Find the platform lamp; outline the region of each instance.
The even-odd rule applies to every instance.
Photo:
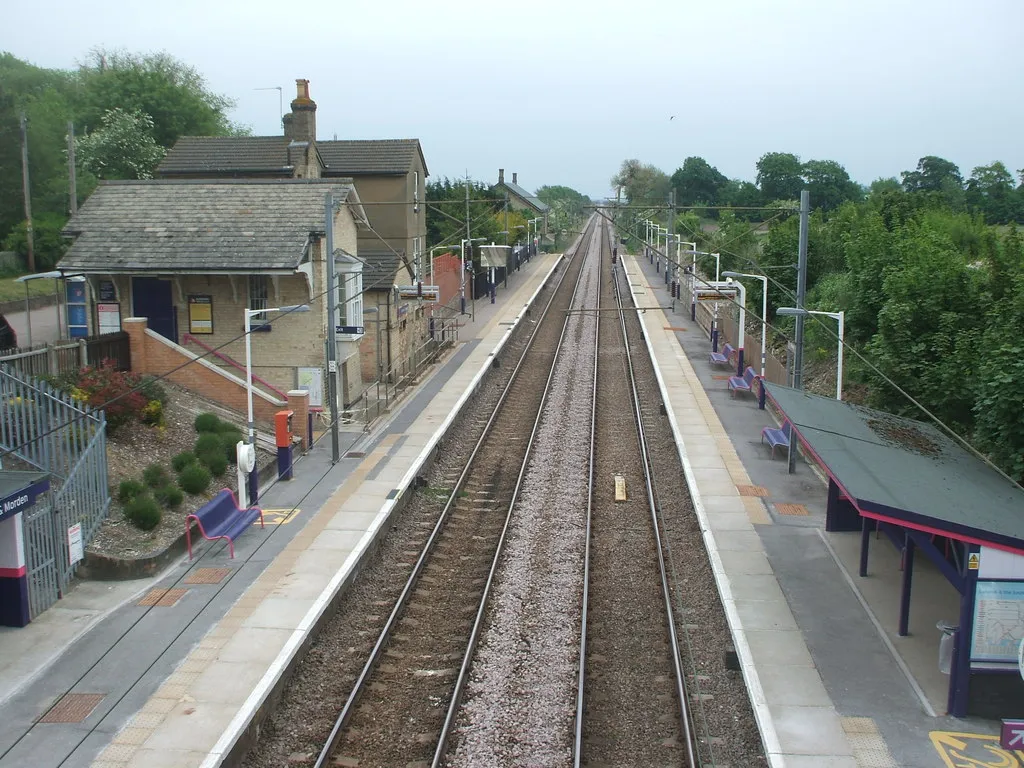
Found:
[[[766,372],[766,344],[767,310],[768,276],[728,271],[723,271],[722,276],[726,278],[732,278],[737,280],[741,278],[761,280],[763,293],[762,299],[761,332],[761,350],[760,375],[763,383]],[[759,397],[759,408],[763,410],[765,406],[764,397],[764,388],[762,385]],[[739,367],[740,371],[739,375],[742,375],[742,361]]]
[[[832,312],[809,310],[790,307],[779,307],[776,311],[776,315],[789,316],[801,316],[816,315],[829,317],[838,321],[838,343],[837,366],[836,400],[842,400],[842,392],[843,356],[845,311]]]
[[[258,471],[255,465],[255,431],[253,397],[253,385],[251,355],[251,321],[253,317],[267,313],[276,312],[288,314],[295,312],[310,312],[309,304],[268,308],[244,310],[245,349],[246,357],[247,419],[247,440],[245,444],[239,442],[236,449],[239,466],[249,467],[247,488],[244,483],[239,484],[238,493],[240,506],[245,509],[258,501]]]
[[[466,304],[465,291],[465,248],[467,243],[486,240],[488,238],[482,237],[475,238],[462,238],[461,243],[460,290],[460,314],[465,315]]]

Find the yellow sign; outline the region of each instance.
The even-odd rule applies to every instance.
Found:
[[[928,735],[947,768],[1020,768],[1024,763],[1024,751],[1007,751],[1000,746],[998,735],[933,731]]]
[[[188,299],[189,329],[190,334],[213,334],[212,310],[212,297],[208,295],[190,295]]]
[[[970,553],[968,560],[968,570],[978,570],[980,566],[980,553]]]
[[[263,523],[268,526],[277,525],[284,525],[292,522],[301,511],[299,508],[283,508],[277,509],[263,508]],[[258,526],[261,524],[258,518],[252,525]]]

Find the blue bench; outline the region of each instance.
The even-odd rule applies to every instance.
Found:
[[[736,350],[729,344],[725,344],[722,352],[710,352],[710,360],[711,364],[731,364],[731,359]]]
[[[786,421],[781,429],[773,427],[765,427],[761,432],[762,444],[767,441],[771,448],[771,456],[774,460],[775,450],[778,447],[784,447],[789,451],[792,434],[792,427],[790,422]]]
[[[742,377],[736,376],[731,376],[728,381],[728,388],[732,397],[734,397],[737,391],[752,392],[754,383],[758,378],[757,374],[752,367],[747,367]]]
[[[191,525],[193,521],[197,523],[202,537],[208,540],[227,539],[231,558],[234,558],[233,541],[259,518],[262,528],[264,524],[262,512],[257,506],[244,509],[239,508],[235,495],[230,489],[225,488],[196,512],[187,516],[185,524],[187,547],[190,561],[192,557],[191,536]]]

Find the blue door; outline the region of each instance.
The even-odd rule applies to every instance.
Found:
[[[132,281],[133,313],[135,317],[148,317],[148,327],[168,339],[177,343],[177,322],[175,309],[172,302],[171,281],[154,278],[144,278],[134,277]]]

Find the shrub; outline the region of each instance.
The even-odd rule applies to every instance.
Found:
[[[134,390],[141,382],[141,377],[130,372],[117,371],[112,360],[104,360],[97,366],[89,366],[80,370],[72,392],[72,395],[94,407],[103,407],[106,413],[108,433],[112,433],[125,423],[140,418],[147,402],[144,396]]]
[[[224,449],[224,455],[230,464],[236,463],[236,444],[243,439],[241,432],[237,430],[233,432],[219,432]]]
[[[148,487],[153,488],[161,487],[169,482],[168,472],[162,464],[152,463],[143,472],[143,480]]]
[[[139,392],[150,404],[154,401],[159,402],[162,406],[167,404],[169,398],[165,388],[161,385],[156,377],[152,376],[143,376]]]
[[[179,475],[178,482],[181,489],[190,494],[196,494],[204,492],[209,487],[211,480],[211,474],[205,467],[197,463],[192,463],[185,467]]]
[[[143,492],[145,488],[143,484],[136,480],[126,480],[119,483],[118,494],[119,501],[125,504],[135,498]]]
[[[228,462],[224,455],[220,453],[213,453],[201,454],[199,458],[212,475],[218,477],[223,475],[227,468]]]
[[[207,432],[200,435],[195,444],[193,451],[197,457],[201,457],[205,454],[212,453],[223,454],[223,443],[219,433]]]
[[[208,433],[217,432],[221,426],[222,422],[217,415],[209,412],[200,413],[195,419],[194,426],[197,432],[202,433]]]
[[[154,494],[156,498],[160,503],[169,508],[174,508],[180,505],[184,499],[184,495],[181,489],[169,483],[155,490]]]
[[[180,472],[188,465],[195,462],[196,458],[195,454],[189,451],[185,451],[175,455],[171,461],[172,467],[175,472]]]
[[[158,400],[150,400],[141,411],[140,418],[142,422],[148,426],[159,427],[167,426],[162,403]]]
[[[153,529],[160,523],[162,515],[161,510],[155,499],[147,494],[142,494],[130,501],[125,509],[125,517],[138,528],[144,531],[149,531]]]

